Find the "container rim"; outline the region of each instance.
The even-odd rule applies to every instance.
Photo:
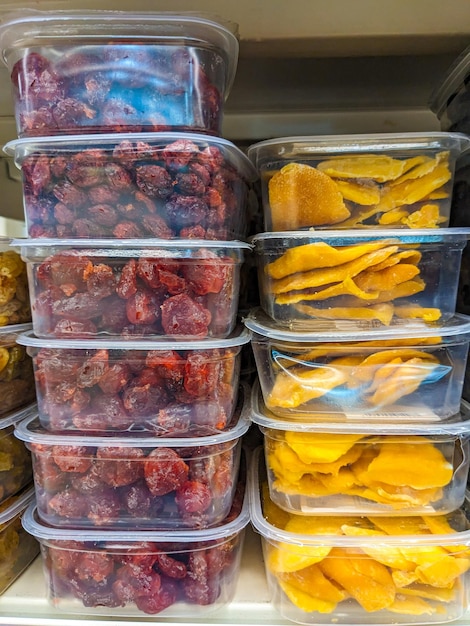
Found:
[[[258,179],[258,172],[246,154],[230,141],[221,137],[195,133],[175,132],[116,133],[65,135],[13,139],[2,146],[2,150],[6,155],[15,159],[15,165],[19,168],[28,147],[33,146],[33,149],[43,150],[48,147],[56,154],[62,147],[68,152],[73,151],[72,145],[83,145],[89,148],[91,144],[109,145],[114,147],[122,141],[140,141],[153,144],[171,143],[178,140],[188,140],[195,144],[201,143],[220,148],[230,159],[230,163],[235,166],[243,177],[251,183]]]
[[[448,68],[441,81],[434,88],[429,98],[428,103],[430,109],[440,119],[448,99],[459,83],[463,81],[469,69],[470,53],[470,46],[468,46],[458,55]]]
[[[22,323],[24,324],[8,325],[0,327],[0,342],[5,340],[5,336],[11,335],[16,336],[33,328],[31,323]]]
[[[100,256],[106,256],[107,250],[112,250],[115,257],[127,258],[132,255],[134,250],[138,250],[140,254],[154,253],[156,249],[168,250],[167,257],[176,250],[196,250],[202,248],[225,248],[231,250],[252,250],[252,246],[248,243],[236,240],[221,241],[217,240],[193,239],[159,239],[155,238],[141,239],[59,239],[46,238],[29,239],[18,238],[12,240],[12,245],[18,246],[27,251],[36,248],[47,248],[70,249],[72,253],[77,249],[82,253],[87,250],[94,250],[93,254],[97,254],[96,250],[100,250]],[[45,254],[52,254],[51,251]]]
[[[252,333],[244,326],[237,326],[235,330],[229,337],[222,339],[207,338],[195,340],[181,340],[177,338],[158,336],[154,338],[131,338],[126,339],[104,338],[70,339],[64,338],[37,338],[33,330],[18,335],[16,342],[21,345],[31,347],[55,349],[59,348],[91,350],[93,349],[146,350],[196,350],[221,349],[242,346],[250,342]]]
[[[14,425],[23,420],[30,417],[36,416],[38,412],[37,403],[33,403],[25,407],[16,410],[0,418],[0,436],[1,434],[1,430],[5,429],[12,425]]]
[[[0,512],[0,526],[7,523],[11,520],[30,504],[34,504],[35,498],[34,499],[35,492],[34,485],[29,487],[25,487],[23,491],[19,494],[15,494],[9,497],[2,505],[8,505],[5,509]]]
[[[249,330],[265,339],[272,339],[288,343],[356,342],[365,342],[375,340],[385,340],[405,338],[416,339],[439,336],[446,337],[459,337],[461,341],[468,340],[470,336],[470,316],[462,314],[456,314],[444,323],[427,323],[420,320],[404,320],[405,323],[392,326],[370,327],[365,329],[359,325],[342,324],[340,320],[316,320],[316,330],[297,328],[292,324],[283,325],[274,321],[259,307],[251,310],[242,321]],[[256,341],[257,337],[253,336],[251,341]]]
[[[289,158],[320,154],[339,154],[375,150],[385,153],[397,150],[414,150],[421,149],[425,146],[429,149],[442,149],[444,143],[454,144],[445,148],[453,149],[460,154],[470,149],[470,137],[462,133],[439,131],[432,132],[385,133],[340,135],[292,136],[274,138],[255,143],[248,147],[247,154],[255,166],[259,166],[259,160],[263,157],[272,156],[272,148],[280,148],[276,158]]]
[[[255,246],[260,242],[276,242],[290,239],[297,243],[298,240],[325,241],[330,239],[339,240],[353,239],[368,240],[385,239],[396,240],[402,243],[439,243],[447,240],[464,241],[470,239],[470,227],[449,227],[451,228],[393,229],[374,229],[360,230],[354,229],[286,231],[280,232],[266,232],[258,233],[250,238],[250,243]],[[342,244],[335,241],[336,246]]]
[[[47,34],[47,27],[51,30],[53,24],[61,23],[60,34],[55,33],[55,39],[71,38],[71,34],[64,31],[65,25],[71,23],[76,25],[96,23],[98,27],[95,37],[107,37],[111,39],[116,34],[110,31],[109,24],[122,25],[127,29],[127,35],[119,35],[123,38],[151,39],[157,37],[171,38],[176,36],[191,41],[203,40],[219,49],[226,57],[227,69],[225,84],[225,100],[232,88],[235,77],[239,55],[238,24],[209,13],[197,12],[137,12],[102,10],[67,10],[45,11],[30,9],[23,9],[9,12],[3,16],[0,25],[0,47],[2,51],[2,60],[6,64],[6,49],[18,44],[19,35],[14,30],[22,25],[24,38],[26,25],[33,25],[37,29],[42,28],[41,35],[30,32],[30,39],[36,39]],[[140,26],[136,33],[128,34],[131,28],[130,24]],[[159,30],[155,32],[149,31],[152,27]],[[74,32],[75,37],[81,36]],[[175,28],[180,32],[174,33]],[[49,37],[54,35],[49,32]],[[9,36],[9,30],[13,31]]]
[[[260,445],[253,453],[248,474],[248,484],[251,521],[254,527],[265,539],[303,547],[318,546],[327,546],[360,547],[366,545],[370,547],[387,545],[400,546],[412,546],[418,548],[422,545],[454,546],[470,546],[470,529],[453,533],[425,535],[414,534],[410,535],[385,535],[355,537],[351,536],[327,535],[311,535],[291,532],[278,528],[266,520],[263,514],[260,495],[260,476],[259,471],[263,456],[263,449]],[[468,492],[465,500],[469,500],[470,495]]]
[[[196,543],[229,538],[244,529],[250,522],[248,487],[246,484],[243,502],[239,515],[234,519],[226,523],[222,522],[217,526],[206,529],[180,529],[150,530],[142,528],[131,530],[99,530],[92,528],[84,530],[79,530],[62,527],[49,527],[39,521],[35,502],[31,502],[23,515],[22,524],[25,530],[39,540],[55,542],[56,541],[79,541],[90,542],[97,541],[110,542],[114,541],[127,542],[140,542],[144,541],[159,542],[177,542]]]
[[[248,386],[242,383],[239,388],[240,392],[238,401],[234,416],[231,420],[236,420],[232,427],[224,431],[201,437],[159,437],[153,436],[147,431],[126,432],[124,436],[120,436],[119,433],[111,433],[105,436],[64,433],[54,433],[46,430],[40,424],[37,413],[16,424],[14,433],[17,438],[29,444],[40,444],[48,446],[60,445],[67,446],[79,445],[114,447],[139,447],[143,448],[170,447],[186,448],[193,447],[206,447],[231,442],[235,445],[240,438],[247,432],[251,423],[249,417],[250,395]]]
[[[352,422],[348,420],[331,422],[319,421],[311,422],[288,420],[278,417],[269,410],[264,403],[258,380],[253,386],[251,392],[251,420],[260,427],[263,432],[267,429],[285,431],[330,434],[334,435],[343,434],[361,434],[373,436],[389,435],[404,436],[414,435],[440,437],[447,440],[449,437],[465,439],[470,438],[470,406],[465,400],[461,400],[461,412],[449,420],[442,422],[415,422],[411,420],[406,422],[388,422],[383,419],[372,422],[356,421]]]

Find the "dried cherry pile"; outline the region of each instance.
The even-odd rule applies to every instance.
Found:
[[[13,65],[11,75],[19,136],[74,134],[82,132],[95,133],[188,130],[220,134],[222,118],[225,66],[219,54],[212,50],[183,46],[142,43],[112,43],[106,45],[48,46],[44,55],[34,50],[28,52]]]
[[[38,150],[25,158],[22,163],[24,202],[30,238],[103,238],[191,238],[219,240],[243,239],[246,229],[246,219],[244,213],[248,191],[248,185],[235,167],[231,165],[214,141],[206,140],[199,145],[187,137],[170,142],[157,139],[131,141],[126,139],[114,144],[100,144],[99,138],[92,138],[93,147],[83,148],[91,144],[65,144],[61,142],[34,143]]]
[[[120,447],[111,439],[100,447],[87,446],[85,437],[82,445],[59,445],[31,444],[38,511],[41,518],[51,525],[85,528],[93,527],[134,528],[140,526],[175,529],[179,527],[204,528],[222,521],[228,514],[232,504],[239,459],[239,440],[205,446],[151,447],[128,446]]]
[[[82,338],[105,334],[114,335],[161,335],[203,338],[207,336],[226,337],[233,329],[236,319],[240,263],[227,256],[219,257],[214,249],[193,249],[193,258],[145,257],[133,258],[92,256],[94,251],[75,249],[62,252],[49,257],[35,267],[35,296],[32,304],[34,331],[39,336],[70,337]]]
[[[38,403],[41,422],[46,428],[54,431],[75,430],[86,432],[148,430],[157,436],[200,436],[216,433],[225,428],[234,411],[237,395],[240,346],[221,349],[195,350],[91,350],[83,349],[75,350],[42,348],[33,357]]]

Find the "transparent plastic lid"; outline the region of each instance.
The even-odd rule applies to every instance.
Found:
[[[28,9],[9,13],[3,16],[0,28],[0,45],[3,60],[7,65],[9,52],[13,49],[22,49],[37,45],[52,45],[65,42],[70,45],[94,44],[115,42],[126,43],[135,41],[142,43],[215,48],[227,63],[225,90],[225,97],[227,97],[234,81],[238,60],[239,49],[237,24],[214,15],[192,12],[150,12],[87,10],[69,10],[41,11]]]
[[[254,246],[255,252],[264,252],[272,248],[279,251],[283,249],[315,242],[322,242],[335,246],[353,245],[359,242],[368,241],[387,240],[387,243],[406,244],[431,244],[440,243],[444,244],[465,243],[470,237],[470,228],[466,227],[459,228],[425,229],[399,230],[394,229],[368,230],[328,230],[316,231],[312,230],[306,231],[266,232],[257,234],[251,238],[251,242]]]
[[[195,340],[180,340],[170,337],[158,337],[150,339],[133,337],[116,339],[105,338],[91,339],[61,339],[37,338],[32,330],[17,336],[17,343],[21,345],[40,348],[84,350],[102,349],[117,350],[197,350],[223,349],[240,346],[249,343],[252,334],[245,328],[238,326],[230,336],[224,339],[218,339],[208,338]]]
[[[16,343],[18,338],[20,334],[29,330],[33,328],[31,323],[23,323],[25,324],[9,325],[0,327],[0,346],[4,346],[9,345]]]
[[[358,321],[357,325],[346,319],[343,324],[341,320],[315,320],[315,331],[310,329],[303,327],[301,323],[281,324],[272,320],[260,307],[254,309],[242,320],[247,328],[258,335],[253,337],[251,341],[261,341],[265,339],[271,339],[288,342],[299,343],[344,342],[356,342],[382,340],[394,340],[431,337],[453,338],[455,342],[467,342],[470,338],[470,316],[457,314],[443,323],[433,322],[425,322],[419,319],[405,320],[398,320],[396,324],[388,326],[367,327],[366,330]]]
[[[34,486],[27,486],[18,494],[12,496],[0,504],[0,532],[1,530],[1,526],[7,523],[15,517],[30,504],[34,504],[34,495],[35,493]]]
[[[257,382],[253,387],[251,395],[251,420],[260,426],[263,433],[267,429],[275,430],[339,435],[344,434],[361,434],[373,436],[391,435],[404,436],[418,436],[449,439],[455,440],[455,437],[470,438],[470,406],[467,402],[462,400],[460,413],[449,420],[442,422],[416,423],[412,421],[400,422],[389,422],[383,419],[373,423],[359,420],[355,421],[348,420],[340,421],[326,421],[304,422],[283,420],[275,415],[265,406],[259,385]]]
[[[0,431],[18,423],[25,419],[30,418],[37,416],[38,411],[36,402],[19,410],[16,410],[0,418]],[[0,434],[1,437],[1,431]]]
[[[112,154],[115,147],[122,141],[139,142],[147,143],[153,147],[162,147],[179,140],[186,140],[197,146],[201,150],[207,147],[214,147],[218,148],[226,161],[237,170],[240,176],[251,182],[258,178],[257,172],[249,159],[239,148],[229,141],[223,138],[194,133],[174,132],[150,133],[88,134],[17,139],[9,142],[3,146],[3,151],[9,156],[14,157],[16,166],[20,168],[23,161],[26,157],[37,151],[42,154],[59,155],[63,152],[69,155],[73,152],[88,149],[92,146],[97,147]]]
[[[216,253],[227,254],[239,254],[241,260],[244,251],[253,249],[249,244],[239,241],[224,241],[197,239],[177,240],[155,239],[59,239],[14,239],[12,243],[21,247],[21,254],[24,260],[29,261],[45,258],[58,252],[72,256],[90,255],[96,257],[109,257],[127,259],[131,257],[139,257],[191,259],[201,259],[208,262],[207,258],[201,250],[210,249]]]
[[[462,546],[470,546],[470,523],[468,518],[469,494],[463,507],[444,517],[455,533],[433,533],[425,532],[426,526],[423,518],[406,516],[393,518],[397,530],[396,534],[386,534],[354,536],[343,536],[336,534],[316,534],[298,533],[282,529],[267,521],[263,513],[260,489],[261,483],[265,481],[265,469],[263,458],[262,448],[258,448],[253,452],[248,479],[248,484],[251,521],[254,527],[264,538],[272,541],[283,542],[283,548],[288,549],[289,545],[305,547],[323,546],[356,547],[367,546],[367,550],[379,549],[383,550],[387,546],[411,546],[418,550],[423,546],[445,546],[448,551],[454,546],[457,552],[463,550]],[[409,528],[420,524],[422,518],[423,534],[409,534]],[[357,516],[356,521],[358,527],[368,527],[368,518],[364,516]],[[345,523],[352,524],[351,515],[348,515]],[[316,517],[309,515],[310,522]]]
[[[470,148],[470,138],[461,133],[433,132],[418,132],[414,133],[402,133],[308,136],[295,136],[270,139],[254,144],[248,148],[247,154],[256,167],[260,167],[267,159],[295,159],[322,158],[328,155],[337,154],[378,152],[387,154],[396,152],[434,150],[448,150],[454,153],[454,158]]]
[[[465,80],[469,73],[470,69],[470,46],[468,46],[453,62],[440,82],[436,85],[429,98],[429,107],[437,116],[440,119],[445,109],[449,99],[458,89]]]
[[[48,447],[53,446],[74,446],[129,447],[153,448],[162,447],[172,447],[185,448],[196,447],[199,451],[203,448],[229,442],[234,443],[247,432],[250,425],[249,413],[250,399],[250,393],[246,385],[242,385],[240,389],[237,407],[231,421],[232,426],[223,431],[206,436],[194,437],[154,437],[147,431],[134,431],[121,435],[112,432],[98,436],[64,433],[66,434],[53,433],[42,427],[36,414],[22,421],[16,425],[14,433],[17,438],[30,444],[40,444]],[[207,449],[204,454],[211,457],[214,453]]]

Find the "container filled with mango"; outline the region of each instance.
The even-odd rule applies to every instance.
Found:
[[[418,323],[388,329],[381,327],[355,334],[351,329],[331,331],[327,328],[322,332],[303,332],[279,328],[261,309],[255,309],[244,319],[245,325],[253,332],[251,341],[264,403],[276,415],[293,421],[376,421],[380,422],[418,421],[426,423],[449,418],[459,412],[470,339],[470,317],[458,314],[443,324]]]
[[[460,133],[435,132],[423,133],[287,137],[272,139],[254,144],[248,149],[248,155],[260,173],[265,230],[270,231],[289,231],[305,229],[392,228],[446,228],[449,222],[455,164],[458,157],[470,147],[470,138]]]
[[[31,321],[31,311],[27,278],[26,263],[22,260],[18,251],[10,247],[10,240],[5,238],[0,237],[0,327],[29,322]]]
[[[33,480],[31,455],[24,442],[16,438],[14,434],[15,425],[22,420],[36,413],[37,415],[37,406],[33,404],[24,409],[14,412],[0,419],[0,503],[18,492]]]
[[[341,424],[328,422],[300,423],[279,420],[265,409],[254,386],[252,401],[252,420],[258,424],[264,436],[264,447],[270,496],[273,502],[286,511],[301,515],[433,515],[447,513],[460,507],[464,500],[470,462],[470,407],[464,401],[460,413],[447,422],[421,423],[373,423],[361,422]]]
[[[258,449],[253,458],[250,485],[252,523],[261,536],[267,578],[273,604],[284,618],[300,624],[345,624],[349,625],[380,624],[426,624],[451,622],[464,616],[469,605],[470,559],[470,510],[468,500],[459,509],[447,515],[394,517],[341,515],[335,516],[302,516],[286,512],[271,501]]]
[[[315,330],[329,324],[332,328],[348,324],[357,331],[377,326],[395,326],[418,320],[430,323],[447,319],[455,313],[462,252],[470,235],[470,228],[403,231],[392,230],[374,231],[323,231],[319,233],[299,231],[287,233],[262,233],[253,237],[258,273],[261,306],[271,318],[280,324],[305,330]]]
[[[32,360],[26,351],[25,347],[16,343],[19,334],[31,329],[31,324],[20,324],[0,327],[0,418],[14,410],[21,408],[35,401],[36,397]]]

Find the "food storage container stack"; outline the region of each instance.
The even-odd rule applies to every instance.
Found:
[[[179,538],[208,548],[189,557],[173,555],[192,549],[182,546],[159,557],[135,535],[128,548],[136,557],[121,556],[115,571],[89,571],[94,590],[70,577],[64,568],[50,579],[52,604],[75,597],[73,611],[99,613],[103,604],[115,615],[153,613],[175,616],[199,605],[211,610],[230,600],[241,540],[227,546],[227,560],[199,578],[201,561],[222,556],[223,547],[212,554],[208,546],[218,546],[236,497],[242,436],[249,427],[244,408],[247,392],[239,392],[241,349],[251,339],[247,330],[236,326],[241,267],[251,247],[245,242],[251,187],[257,172],[247,157],[234,145],[220,137],[224,103],[234,79],[238,57],[237,26],[195,13],[138,13],[106,11],[25,11],[6,15],[0,28],[0,47],[11,76],[18,138],[4,147],[21,172],[28,239],[15,241],[28,268],[33,332],[22,333],[21,346],[32,360],[38,400],[37,414],[15,429],[32,454],[38,524],[53,530],[68,527],[67,551],[73,542],[82,553],[92,530],[121,545],[136,529],[159,533],[180,532]],[[135,587],[122,570],[133,559],[143,561]],[[50,574],[50,553],[44,549],[46,575]]]
[[[268,140],[254,145],[247,152],[260,173],[265,231],[252,237],[258,268],[260,307],[251,311],[244,320],[251,333],[259,383],[252,390],[252,418],[263,434],[263,449],[254,460],[250,489],[252,522],[261,535],[268,581],[274,604],[285,618],[300,623],[386,624],[447,622],[460,618],[468,608],[469,526],[464,510],[469,466],[470,426],[468,408],[460,403],[470,340],[470,318],[456,313],[457,286],[462,254],[470,234],[467,228],[448,228],[455,159],[470,146],[470,139],[460,133],[441,133],[335,137],[297,137]]]

